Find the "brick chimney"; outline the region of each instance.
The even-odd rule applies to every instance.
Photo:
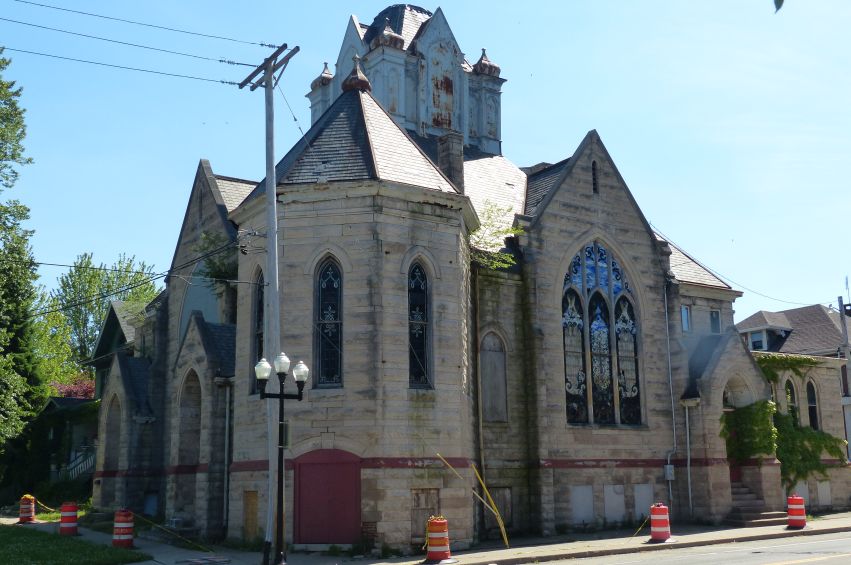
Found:
[[[438,166],[441,170],[458,189],[461,194],[464,194],[464,158],[463,137],[461,133],[455,132],[449,132],[438,138]]]

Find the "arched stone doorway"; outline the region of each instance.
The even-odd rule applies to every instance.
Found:
[[[118,480],[120,460],[122,425],[122,415],[121,404],[118,397],[114,394],[108,406],[104,432],[104,458],[103,467],[104,475],[101,480],[101,500],[103,506],[110,507],[116,504],[116,484]]]
[[[179,424],[177,468],[175,469],[176,477],[175,503],[174,507],[175,515],[195,520],[196,516],[196,504],[197,470],[200,460],[200,445],[202,406],[202,399],[200,383],[196,373],[192,370],[187,376],[182,387],[178,404],[179,410],[178,414]]]
[[[723,390],[722,403],[724,413],[731,412],[738,408],[750,405],[755,401],[755,396],[746,383],[741,377],[733,376],[728,381]],[[739,462],[728,457],[728,463],[731,483],[740,483],[742,480],[742,469]],[[731,437],[735,437],[741,430],[729,430]]]
[[[295,459],[294,491],[295,495],[294,537],[296,543],[310,544],[315,543],[348,544],[356,543],[361,538],[360,475],[361,459],[354,454],[337,449],[324,449],[310,452]]]

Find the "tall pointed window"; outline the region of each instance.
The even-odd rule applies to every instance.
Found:
[[[333,388],[342,386],[342,318],[341,313],[342,285],[341,272],[336,262],[329,258],[322,263],[317,273],[315,296],[314,346],[315,356],[315,386],[319,388]]]
[[[425,271],[419,263],[414,263],[409,270],[408,281],[408,323],[409,353],[409,383],[412,388],[431,388],[431,383],[429,365],[430,340],[429,323],[428,279]]]
[[[264,316],[265,306],[264,302],[265,298],[265,280],[262,272],[260,272],[255,280],[254,291],[254,298],[252,311],[253,317],[253,333],[252,337],[253,341],[252,354],[253,352],[252,367],[264,356],[264,326],[265,320]],[[251,384],[249,394],[255,394],[259,392],[253,370],[251,370]]]
[[[798,425],[799,421],[798,413],[797,398],[796,392],[791,380],[787,380],[785,386],[785,395],[787,403],[787,413],[792,416],[795,425]]]
[[[562,316],[567,422],[573,424],[591,423],[609,425],[614,424],[641,425],[639,334],[639,326],[631,289],[618,262],[601,243],[595,242],[585,246],[576,254],[564,279],[562,298]]]
[[[813,382],[810,380],[807,384],[806,390],[808,407],[808,412],[810,427],[815,430],[819,429],[818,411],[816,391]]]

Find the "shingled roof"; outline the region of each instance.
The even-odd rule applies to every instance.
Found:
[[[354,89],[344,92],[280,161],[276,166],[277,185],[341,181],[382,180],[446,192],[457,193],[456,189],[430,159],[367,91]],[[265,192],[265,181],[261,181],[248,198],[253,198]]]
[[[729,290],[734,290],[729,285],[716,276],[707,268],[674,244],[667,240],[658,233],[654,232],[657,240],[667,242],[671,250],[670,263],[671,270],[676,278],[678,282]]]
[[[257,182],[220,175],[214,175],[216,184],[228,213],[234,210],[250,194],[257,184]]]
[[[533,167],[534,171],[529,173],[527,184],[525,208],[524,213],[530,216],[536,215],[538,206],[562,176],[570,161],[569,157],[557,163],[539,168],[539,166]]]
[[[388,21],[392,30],[404,39],[403,49],[408,50],[419,31],[422,25],[432,17],[432,12],[420,7],[408,4],[396,4],[388,7],[381,11],[375,18],[364,34],[363,40],[368,46],[372,39],[383,32]]]
[[[764,329],[785,330],[776,340],[769,340],[769,351],[792,354],[833,355],[844,341],[841,323],[840,313],[821,305],[812,305],[778,312],[758,311],[735,326],[740,333]],[[846,318],[846,322],[851,326],[851,320]]]

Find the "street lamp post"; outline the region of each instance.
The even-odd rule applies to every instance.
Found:
[[[260,399],[274,398],[279,400],[277,468],[277,499],[276,514],[277,518],[275,560],[275,565],[285,565],[286,551],[284,540],[284,399],[302,400],[304,387],[309,373],[308,367],[300,360],[293,369],[292,373],[298,389],[297,394],[284,393],[284,384],[290,368],[290,359],[282,351],[274,358],[274,369],[279,381],[279,393],[266,393],[265,389],[273,367],[263,358],[255,366],[255,375],[260,388]]]

